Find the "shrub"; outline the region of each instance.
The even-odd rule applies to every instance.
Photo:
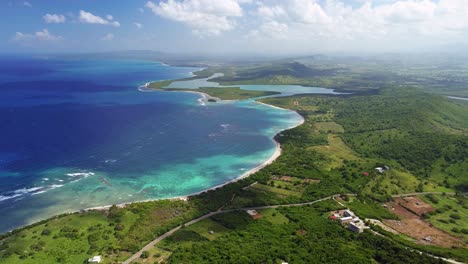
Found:
[[[46,236],[50,235],[51,233],[52,232],[48,229],[44,229],[41,233],[41,235]]]
[[[457,220],[461,219],[461,216],[458,214],[450,214],[450,217],[453,219]]]
[[[141,258],[145,259],[149,257],[149,252],[147,251],[143,251],[140,257]]]

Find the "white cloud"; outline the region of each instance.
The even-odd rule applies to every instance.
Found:
[[[47,29],[43,29],[42,31],[39,31],[31,34],[19,32],[16,32],[16,33],[12,40],[18,42],[39,41],[58,41],[63,40],[63,36],[57,36],[50,33]]]
[[[144,13],[144,9],[142,8],[138,8],[138,10],[140,13]]]
[[[134,22],[133,24],[139,29],[140,29],[144,26],[140,23]]]
[[[257,9],[257,12],[260,17],[263,18],[269,19],[277,17],[281,17],[286,15],[286,12],[284,8],[278,5],[271,6],[267,6],[261,3]]]
[[[106,14],[106,18],[109,20],[113,20],[114,19],[113,16],[108,14],[107,16]]]
[[[266,38],[275,39],[285,39],[289,28],[287,24],[282,23],[272,20],[265,22],[258,28],[260,29],[252,30],[247,34],[247,38],[258,39]]]
[[[148,1],[145,6],[151,10],[156,15],[172,20],[183,23],[189,26],[194,34],[202,36],[209,36],[218,35],[225,31],[232,30],[236,24],[234,18],[243,16],[243,11],[239,3],[246,3],[246,1],[228,0],[183,0],[179,1],[173,0],[168,0],[157,3]]]
[[[47,23],[63,23],[67,20],[66,19],[64,15],[56,14],[47,14],[43,16],[44,21]]]
[[[426,45],[442,45],[446,43],[468,43],[468,0],[392,0],[386,1],[364,0],[359,4],[351,5],[349,1],[341,0],[284,0],[280,2],[275,0],[263,0],[257,7],[255,15],[249,22],[248,36],[262,39],[283,37],[290,45],[284,43],[280,45],[304,48],[325,48],[336,47],[343,50],[350,49],[367,49],[372,46],[377,50],[387,48],[401,49],[408,47],[413,48]]]
[[[26,1],[22,4],[25,6],[31,8],[32,6],[32,4],[30,2]]]
[[[112,16],[108,15],[107,14],[107,19],[102,18],[93,14],[89,12],[83,11],[85,10],[80,10],[79,16],[79,20],[81,23],[92,24],[110,25],[115,27],[119,27],[120,25],[121,24],[117,21],[111,21],[113,18]],[[112,19],[109,19],[109,17],[112,18]]]
[[[101,38],[101,40],[106,41],[110,41],[114,39],[114,35],[111,33],[109,33],[107,34]]]

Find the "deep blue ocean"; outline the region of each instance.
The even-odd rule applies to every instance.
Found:
[[[201,95],[195,93],[175,92],[143,92],[137,88],[149,81],[181,78],[190,76],[197,68],[173,67],[150,61],[110,60],[62,60],[46,58],[6,57],[0,59],[0,233],[58,214],[96,206],[186,195],[206,189],[236,178],[270,158],[276,149],[272,138],[276,133],[298,124],[302,120],[296,112],[272,108],[252,101],[205,103],[200,100]]]

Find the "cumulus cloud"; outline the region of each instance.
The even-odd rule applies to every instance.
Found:
[[[120,23],[117,21],[113,21],[112,22],[113,18],[110,14],[106,16],[107,19],[97,16],[89,12],[83,11],[85,10],[80,10],[79,16],[79,20],[81,23],[90,24],[95,24],[108,25],[116,27],[120,27]]]
[[[44,21],[47,23],[65,23],[66,19],[64,15],[56,14],[47,14],[43,16]]]
[[[136,22],[132,23],[139,29],[140,29],[144,26],[140,23]]]
[[[260,39],[264,38],[279,39],[283,39],[287,37],[288,28],[289,28],[287,24],[282,23],[272,20],[266,22],[262,24],[261,25],[258,29],[252,30],[247,34],[247,38]]]
[[[40,41],[59,41],[64,39],[62,38],[64,37],[51,34],[47,29],[42,29],[44,30],[40,31],[31,34],[27,33],[17,32],[16,33],[12,40],[16,42]]]
[[[468,4],[466,0],[419,0],[363,1],[359,4],[350,5],[349,1],[341,0],[285,0],[280,2],[273,0],[265,0],[258,4],[256,12],[257,20],[249,31],[248,36],[259,36],[275,38],[280,35],[287,37],[291,44],[297,45],[308,42],[313,46],[326,46],[330,43],[341,43],[342,47],[346,45],[358,47],[365,45],[373,45],[380,48],[392,46],[440,45],[444,43],[460,41],[467,42],[468,38]]]
[[[106,41],[110,41],[114,39],[114,35],[111,33],[109,33],[105,35],[101,38],[101,40]]]
[[[261,3],[257,9],[257,12],[260,17],[265,19],[265,18],[269,19],[270,18],[281,17],[286,15],[286,11],[285,10],[282,6],[278,5],[269,6],[262,4]]]
[[[180,1],[172,0],[168,0],[157,3],[148,1],[145,6],[151,10],[156,15],[172,20],[183,23],[189,26],[194,34],[202,36],[209,36],[218,35],[225,31],[232,30],[236,24],[234,18],[243,16],[243,11],[241,5],[239,4],[247,2],[244,0],[239,1],[235,0],[184,0]]]

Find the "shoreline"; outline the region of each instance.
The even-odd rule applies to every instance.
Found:
[[[297,127],[303,124],[305,120],[300,114],[293,110],[279,107],[261,102],[254,99],[253,102],[267,106],[276,109],[295,112],[300,117],[300,121],[296,124],[277,132],[271,139],[275,145],[275,150],[270,158],[257,166],[245,172],[238,177],[228,181],[206,189],[196,192],[190,194],[167,198],[161,198],[140,200],[136,201],[117,204],[106,205],[84,208],[65,212],[53,215],[45,219],[34,222],[2,233],[3,235],[14,232],[15,230],[27,228],[29,226],[34,225],[40,222],[48,220],[58,216],[90,211],[94,210],[101,211],[107,211],[110,207],[114,205],[121,208],[131,204],[165,200],[174,201],[180,200],[187,201],[191,197],[199,195],[203,193],[221,188],[229,184],[239,181],[248,177],[274,162],[277,158],[281,155],[282,151],[280,143],[275,140],[275,137],[284,131],[290,129]],[[203,107],[207,101],[207,100],[211,98],[221,102],[230,102],[241,101],[239,100],[224,100],[199,91],[182,90],[177,92],[185,92],[197,94],[201,96],[198,100]],[[148,87],[151,82],[148,82],[143,85],[138,87],[138,90],[142,92],[151,92],[159,90],[148,88]],[[168,92],[170,91],[160,90],[163,91]]]
[[[264,162],[249,170],[245,172],[238,177],[228,181],[206,189],[193,193],[185,195],[168,198],[163,198],[142,200],[133,202],[129,202],[117,204],[107,205],[92,207],[70,212],[70,213],[74,213],[82,211],[89,211],[96,210],[100,211],[107,210],[114,205],[118,207],[122,208],[130,204],[157,201],[163,200],[176,201],[178,200],[187,201],[190,197],[200,195],[200,194],[221,188],[229,184],[234,183],[241,180],[246,178],[254,174],[262,169],[267,166],[271,164],[280,156],[282,152],[281,145],[275,138],[279,134],[286,130],[294,128],[304,124],[305,120],[300,114],[299,115],[296,111],[279,107],[256,101],[254,102],[261,104],[277,109],[292,111],[296,112],[300,117],[301,118],[300,122],[296,125],[292,126],[280,131],[276,134],[271,139],[275,145],[275,150],[272,156]],[[187,92],[199,94],[205,96],[212,98],[216,98],[202,92],[190,91],[179,91],[182,92]]]

